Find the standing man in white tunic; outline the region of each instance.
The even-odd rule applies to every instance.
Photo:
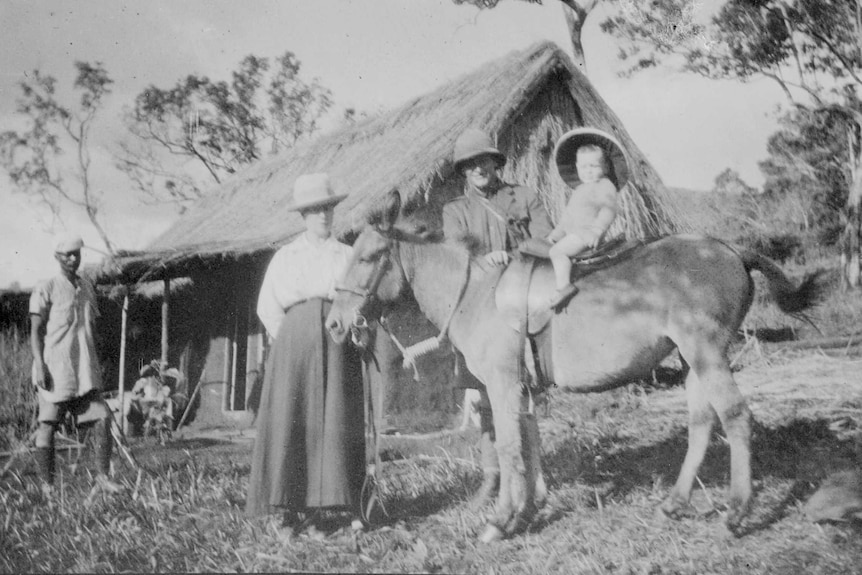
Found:
[[[39,284],[31,294],[29,309],[31,322],[30,340],[34,359],[32,377],[38,392],[39,423],[35,438],[38,467],[45,492],[51,492],[55,474],[55,458],[54,439],[56,428],[68,412],[77,417],[78,423],[93,422],[96,436],[97,485],[110,492],[120,491],[122,487],[108,479],[112,446],[110,427],[111,412],[100,393],[102,387],[101,372],[95,345],[94,330],[98,310],[94,286],[90,281],[77,273],[81,260],[82,239],[77,235],[61,239],[56,245],[54,255],[60,267],[60,274]]]

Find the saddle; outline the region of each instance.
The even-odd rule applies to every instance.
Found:
[[[519,251],[523,257],[514,259],[501,275],[495,290],[495,304],[507,324],[517,332],[521,332],[521,326],[526,324],[526,335],[536,335],[546,328],[554,314],[548,303],[555,290],[553,270],[549,260],[548,250],[551,244],[547,241],[531,237],[520,244]],[[647,242],[640,240],[626,240],[620,237],[611,240],[594,249],[584,252],[573,258],[572,281],[576,281],[598,270],[609,266],[624,258],[634,249]]]

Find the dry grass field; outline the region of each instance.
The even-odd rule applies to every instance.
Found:
[[[473,435],[434,441],[410,454],[407,438],[396,438],[384,451],[381,490],[390,517],[366,533],[333,532],[321,541],[279,532],[277,518],[252,520],[243,517],[242,508],[248,478],[251,442],[203,438],[176,439],[164,449],[148,439],[131,444],[138,460],[152,472],[139,476],[117,457],[117,476],[128,486],[125,495],[92,494],[87,470],[91,464],[86,450],[77,465],[66,464],[55,501],[45,501],[36,485],[32,460],[22,456],[0,482],[0,570],[5,572],[234,571],[489,573],[854,573],[862,563],[862,529],[851,524],[815,525],[802,514],[801,505],[828,472],[860,465],[862,402],[862,360],[845,354],[834,358],[821,352],[792,353],[749,348],[739,359],[738,383],[749,400],[757,422],[753,444],[756,493],[755,507],[741,537],[730,536],[722,522],[728,452],[717,430],[692,500],[699,515],[679,521],[658,520],[653,512],[674,479],[684,453],[686,412],[682,388],[666,384],[637,386],[593,396],[554,392],[549,413],[542,417],[543,459],[550,481],[551,500],[527,533],[501,543],[484,546],[474,540],[483,523],[483,512],[471,509],[468,500],[479,479]]]

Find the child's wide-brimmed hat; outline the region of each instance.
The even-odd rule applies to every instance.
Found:
[[[554,152],[554,157],[558,172],[562,180],[568,185],[573,188],[581,183],[576,167],[576,157],[577,151],[581,146],[589,144],[597,145],[603,150],[608,161],[608,172],[607,177],[620,189],[628,182],[630,175],[628,164],[623,147],[613,136],[595,128],[580,127],[566,132],[557,142]]]
[[[453,152],[453,162],[455,171],[460,173],[465,162],[483,155],[489,155],[494,157],[500,167],[504,166],[506,162],[506,157],[494,146],[490,137],[482,131],[474,128],[469,128],[463,132],[455,142]]]
[[[288,209],[292,211],[308,210],[336,204],[346,198],[348,194],[335,194],[327,173],[314,173],[299,176],[295,181],[292,202]]]

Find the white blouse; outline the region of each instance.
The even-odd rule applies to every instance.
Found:
[[[331,237],[319,245],[312,243],[308,238],[307,233],[303,233],[300,237],[278,250],[269,263],[260,291],[257,308],[257,313],[267,332],[273,338],[277,335],[285,310],[296,303],[311,298],[317,297],[331,299],[335,297],[335,287],[344,275],[353,249]]]

